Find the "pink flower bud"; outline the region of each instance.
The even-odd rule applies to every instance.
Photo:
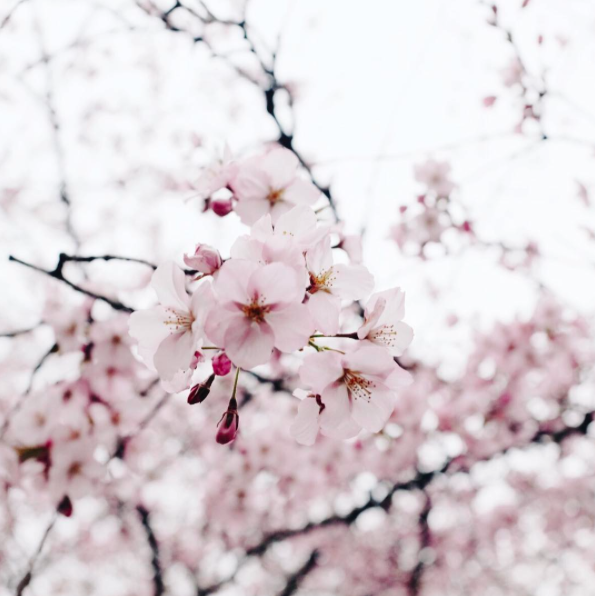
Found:
[[[73,506],[71,501],[69,497],[65,495],[60,502],[57,507],[57,512],[66,517],[71,517],[73,510]]]
[[[211,275],[221,267],[222,263],[221,255],[216,248],[206,244],[197,244],[194,255],[186,254],[184,256],[184,261],[187,266],[203,273],[207,275]]]
[[[216,376],[225,376],[230,372],[232,363],[225,353],[223,353],[213,358],[212,363],[213,370]]]
[[[210,392],[211,386],[214,380],[215,376],[213,373],[204,383],[200,383],[196,385],[191,388],[188,397],[188,404],[193,405],[197,403],[202,403],[208,396]]]
[[[229,214],[233,209],[233,205],[231,197],[230,199],[218,199],[210,201],[210,206],[213,212],[218,216],[223,217]]]
[[[487,108],[492,107],[495,103],[498,97],[494,96],[488,96],[483,99],[483,105]]]
[[[218,424],[218,431],[216,437],[217,444],[226,444],[235,440],[239,426],[239,415],[237,411],[237,404],[234,398],[230,402],[229,408],[223,415]]]

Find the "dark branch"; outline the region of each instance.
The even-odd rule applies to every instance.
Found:
[[[43,273],[58,280],[63,282],[76,291],[95,299],[100,300],[108,304],[116,310],[127,312],[134,312],[134,309],[120,302],[102,295],[92,292],[72,282],[64,277],[62,269],[65,261],[61,258],[66,255],[61,255],[58,264],[54,270],[47,270],[22,260],[10,255],[8,260],[18,263],[36,271]]]
[[[320,553],[316,550],[313,550],[306,562],[293,574],[287,579],[287,582],[284,588],[279,594],[279,596],[292,596],[298,589],[304,578],[316,567]]]
[[[150,522],[150,515],[148,510],[141,505],[136,508],[147,536],[147,540],[151,550],[152,557],[151,562],[153,573],[154,596],[160,596],[165,593],[165,587],[161,568],[159,546],[157,540]]]

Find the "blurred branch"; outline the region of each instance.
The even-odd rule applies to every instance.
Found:
[[[35,552],[30,561],[27,572],[19,582],[16,589],[16,596],[22,596],[24,591],[29,585],[33,577],[34,567],[52,530],[57,520],[57,514],[55,513],[50,523],[46,529]]]
[[[26,2],[28,0],[18,0],[16,3],[9,11],[2,21],[0,21],[0,30],[6,26],[10,20],[17,8]]]
[[[160,561],[160,556],[159,545],[150,522],[150,515],[148,510],[140,504],[136,509],[147,537],[147,541],[151,550],[151,564],[153,571],[154,596],[160,596],[165,593],[165,588]]]
[[[16,401],[14,405],[7,414],[0,428],[0,440],[2,440],[14,415],[20,410],[28,395],[30,394],[33,384],[36,375],[51,354],[58,352],[58,344],[54,343],[43,355],[34,368],[31,374],[27,388],[22,396]]]
[[[228,56],[217,53],[209,42],[202,36],[193,36],[193,42],[202,43],[210,50],[211,56],[222,60],[241,76],[259,89],[263,94],[267,113],[271,116],[277,127],[279,135],[277,142],[288,150],[292,151],[308,174],[311,181],[326,198],[337,222],[339,218],[336,206],[329,187],[320,184],[313,175],[312,167],[294,145],[294,133],[284,129],[278,116],[275,96],[277,91],[283,90],[290,95],[289,106],[291,110],[293,103],[290,91],[285,85],[279,82],[276,70],[276,52],[272,53],[270,67],[266,64],[261,54],[258,50],[250,33],[246,20],[236,21],[223,20],[216,18],[203,2],[199,2],[207,16],[201,16],[195,11],[188,8],[177,0],[170,9],[156,14],[169,31],[190,34],[187,30],[182,29],[171,22],[170,18],[176,10],[183,9],[201,21],[203,25],[214,23],[238,27],[248,45],[249,52],[254,55],[263,73],[268,80],[267,84],[263,85],[254,79],[230,60]],[[137,0],[137,6],[149,15],[154,16],[146,7]]]
[[[417,596],[420,591],[422,575],[426,564],[424,560],[424,550],[430,546],[431,538],[428,522],[429,514],[431,510],[431,499],[425,492],[425,502],[424,507],[419,517],[419,535],[420,543],[418,555],[418,561],[411,574],[407,585],[409,596]]]
[[[294,573],[289,577],[283,590],[279,594],[279,596],[291,596],[298,590],[301,583],[306,576],[316,567],[319,556],[319,552],[315,549],[311,553],[309,557],[303,565]]]
[[[0,333],[0,338],[12,338],[29,333],[35,330],[41,326],[44,322],[41,322],[36,325],[32,327],[13,331]]]
[[[94,299],[100,300],[108,304],[116,310],[132,313],[134,309],[118,301],[96,293],[86,289],[72,282],[64,277],[62,269],[65,261],[60,259],[55,269],[51,270],[47,270],[10,255],[9,260],[20,264],[34,270],[47,275],[63,282],[70,287],[75,290]]]

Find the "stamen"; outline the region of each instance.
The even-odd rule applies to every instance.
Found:
[[[270,189],[268,196],[267,194],[267,199],[271,205],[271,206],[275,204],[279,201],[282,200],[284,189]]]
[[[266,297],[261,297],[259,298],[255,298],[250,304],[242,306],[241,309],[245,315],[247,317],[253,321],[258,323],[262,323],[265,319],[265,315],[270,312],[270,306],[266,304]]]
[[[186,331],[191,330],[194,319],[191,313],[182,313],[172,308],[165,308],[168,313],[168,318],[164,322],[164,324],[173,328],[172,330],[173,332]]]
[[[346,370],[344,376],[344,380],[351,397],[356,400],[361,398],[368,402],[370,402],[372,395],[372,390],[376,385],[370,380],[363,377],[357,372]]]
[[[370,340],[376,340],[386,345],[391,347],[396,345],[396,340],[397,332],[394,328],[394,325],[386,324],[372,330],[369,334]]]

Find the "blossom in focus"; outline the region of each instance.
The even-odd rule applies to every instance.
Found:
[[[455,184],[450,180],[449,175],[451,168],[447,162],[441,162],[431,159],[422,164],[419,164],[414,167],[415,179],[426,186],[428,190],[433,191],[439,197],[448,197],[455,187]]]
[[[159,305],[151,309],[135,312],[130,316],[129,323],[130,334],[138,341],[138,351],[140,356],[149,367],[157,371],[165,389],[172,392],[180,391],[188,387],[193,365],[196,361],[196,354],[203,340],[204,323],[212,302],[212,293],[209,281],[202,283],[190,298],[185,288],[185,273],[171,261],[159,266],[153,275],[151,284],[158,297]]]
[[[323,434],[332,438],[345,439],[355,437],[362,427],[370,432],[378,432],[383,428],[394,409],[397,389],[411,383],[411,375],[397,364],[387,350],[381,347],[362,344],[345,354],[334,351],[323,351],[306,357],[300,371],[300,380],[312,390],[302,401],[298,410],[298,415],[291,428],[292,436],[302,444],[312,444],[318,428]]]
[[[290,267],[281,263],[274,263],[262,266],[247,260],[231,259],[222,266],[213,287],[218,303],[207,318],[206,331],[209,339],[217,346],[225,349],[227,355],[237,367],[248,369],[268,362],[273,348],[292,353],[307,344],[313,327],[307,308],[301,303],[304,296],[304,288],[295,271]]]
[[[341,299],[357,300],[366,296],[373,290],[374,278],[364,265],[333,264],[333,256],[328,235],[306,253],[306,262],[310,280],[308,308],[318,330],[326,334],[335,335],[339,328],[339,317],[341,309]]]
[[[217,249],[207,244],[197,244],[195,250],[194,254],[188,254],[184,255],[184,263],[189,267],[207,275],[211,275],[217,271],[221,266],[222,262],[221,255]]]
[[[276,148],[263,155],[250,158],[244,161],[239,165],[237,173],[231,182],[230,186],[237,200],[236,211],[245,224],[252,225],[267,213],[271,213],[272,223],[275,224],[279,217],[296,205],[304,205],[311,206],[318,200],[320,193],[313,183],[300,178],[298,173],[299,161],[294,153],[284,148]]]
[[[413,338],[413,331],[411,327],[402,321],[405,314],[404,302],[405,294],[398,288],[393,288],[373,295],[366,305],[364,312],[364,324],[357,330],[358,339],[366,340],[379,345],[385,346],[393,356],[400,356],[410,344]]]

